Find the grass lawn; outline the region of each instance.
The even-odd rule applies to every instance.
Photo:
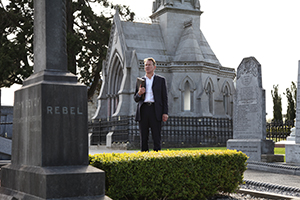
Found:
[[[228,148],[224,147],[196,147],[192,148],[176,148],[162,149],[163,151],[166,150],[225,150]],[[285,148],[274,148],[274,154],[285,154]]]
[[[190,148],[170,148],[162,149],[162,151],[167,150],[179,150],[177,151],[182,150],[225,150],[228,148],[224,147],[192,147]]]
[[[274,154],[284,154],[285,156],[285,148],[274,148]]]

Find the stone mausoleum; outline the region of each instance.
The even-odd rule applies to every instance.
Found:
[[[153,57],[157,62],[157,67],[155,73],[159,74],[165,77],[167,81],[169,104],[169,116],[192,117],[232,118],[233,110],[233,95],[235,91],[233,81],[235,77],[235,69],[222,66],[206,40],[200,28],[200,20],[202,13],[199,0],[157,0],[153,2],[153,12],[151,16],[152,23],[146,23],[122,21],[121,20],[117,11],[115,15],[110,37],[109,47],[106,60],[103,63],[103,82],[99,97],[97,110],[93,119],[101,119],[113,116],[131,116],[135,115],[136,107],[133,97],[135,90],[137,77],[141,77],[145,75],[143,59],[147,57]]]
[[[147,57],[152,57],[156,59],[157,63],[156,73],[160,74],[166,77],[168,86],[169,106],[169,116],[199,116],[232,117],[232,105],[234,89],[233,80],[235,77],[235,70],[232,68],[227,68],[222,66],[206,40],[200,28],[200,18],[202,13],[199,0],[156,0],[153,4],[153,13],[150,17],[152,20],[152,24],[121,21],[118,14],[115,14],[107,58],[103,65],[102,75],[104,80],[99,98],[98,110],[96,114],[95,118],[104,118],[109,116],[128,115],[134,115],[136,104],[133,99],[133,94],[135,90],[136,77],[144,76],[143,59]]]

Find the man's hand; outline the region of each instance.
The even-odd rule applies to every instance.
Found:
[[[163,122],[166,122],[168,119],[168,115],[167,114],[163,114],[162,117]]]
[[[139,91],[138,92],[139,96],[143,96],[141,95],[144,94],[146,90],[145,91],[145,87],[141,87],[141,86],[140,84]]]

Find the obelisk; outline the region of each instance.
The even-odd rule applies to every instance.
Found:
[[[0,192],[4,195],[9,195],[19,199],[30,199],[34,200],[49,199],[110,199],[105,194],[105,176],[103,171],[88,165],[88,144],[87,121],[87,87],[78,83],[76,76],[67,71],[66,34],[66,0],[34,0],[34,72],[24,83],[21,89],[15,92],[12,146],[12,157],[11,164],[2,167],[2,176]]]

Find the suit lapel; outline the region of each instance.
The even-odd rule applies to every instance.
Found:
[[[156,76],[155,74],[153,78],[155,78],[153,80],[152,89],[153,89],[155,85],[157,78],[156,80]]]
[[[146,87],[146,77],[144,76],[141,78],[144,79],[145,83],[145,89]]]

